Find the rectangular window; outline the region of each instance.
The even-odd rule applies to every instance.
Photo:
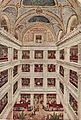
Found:
[[[30,64],[23,64],[22,67],[22,72],[30,72]]]
[[[59,81],[59,86],[62,93],[64,94],[64,85],[60,82]]]
[[[42,35],[36,35],[36,43],[41,43],[42,41]]]
[[[47,66],[48,72],[55,72],[56,70],[56,66],[53,64],[48,64]]]
[[[78,63],[78,45],[74,46],[73,45],[70,49],[70,62],[74,62]]]
[[[22,78],[22,86],[24,87],[25,86],[30,87],[30,78]]]
[[[48,59],[56,59],[56,51],[54,50],[49,50],[48,53]]]
[[[70,93],[69,96],[69,102],[72,108],[75,112],[77,115],[78,113],[78,103],[75,99]]]
[[[17,91],[18,87],[18,80],[13,86],[13,94]]]
[[[54,78],[47,78],[47,86],[50,87],[54,87],[55,85],[56,79]]]
[[[7,47],[0,44],[0,62],[3,62],[8,61],[8,48]]]
[[[43,51],[41,50],[35,50],[35,59],[43,59]]]
[[[37,87],[43,87],[43,78],[35,78],[34,81],[34,86]]]
[[[43,64],[35,64],[34,71],[37,72],[43,72]]]
[[[13,77],[17,75],[18,73],[18,66],[14,66],[13,71]]]
[[[30,51],[28,50],[23,50],[22,53],[22,59],[30,59]]]
[[[1,113],[6,106],[8,102],[8,94],[7,92],[1,100],[0,98],[0,115]]]
[[[69,80],[71,84],[73,84],[77,89],[78,87],[78,77],[77,72],[76,72],[72,70],[70,70],[70,75]]]
[[[18,50],[17,49],[13,49],[13,59],[16,60],[18,59]]]
[[[64,50],[63,48],[61,51],[60,49],[60,59],[63,60],[65,59]]]
[[[0,72],[0,88],[5,84],[8,82],[8,70],[3,70],[5,71]]]
[[[64,67],[62,66],[60,66],[59,70],[60,76],[61,74],[64,78]]]

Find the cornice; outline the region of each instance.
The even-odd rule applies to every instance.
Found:
[[[14,36],[9,33],[8,33],[4,30],[0,28],[0,35],[1,35],[8,40],[18,45],[18,46],[22,46],[22,42],[16,39]]]
[[[79,25],[76,29],[71,32],[67,34],[59,41],[57,41],[56,45],[58,46],[64,43],[77,35],[81,33],[81,25]]]

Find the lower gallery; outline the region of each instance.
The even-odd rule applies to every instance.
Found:
[[[25,0],[18,0],[18,2],[14,0],[4,0],[0,2],[0,120],[81,120],[81,23],[81,15],[80,11],[81,7],[81,3],[78,2],[78,0],[62,0],[64,1],[58,0],[52,0],[48,1],[48,0],[44,2],[43,0],[39,1],[35,1],[31,0],[32,2]],[[58,116],[58,119],[54,118]]]

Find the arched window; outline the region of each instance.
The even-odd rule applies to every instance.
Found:
[[[46,6],[51,6],[55,5],[55,4],[54,0],[23,0],[23,5],[33,5]]]
[[[50,22],[46,17],[42,16],[34,16],[27,21],[29,22],[41,22],[50,23]]]
[[[8,28],[7,23],[5,19],[2,19],[1,22],[1,27],[5,29],[3,30],[6,30],[8,33]]]
[[[76,15],[74,15],[70,17],[68,21],[67,28],[67,33],[68,33],[72,31],[77,27],[78,23],[78,19]]]

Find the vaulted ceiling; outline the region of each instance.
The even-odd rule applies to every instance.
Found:
[[[8,27],[8,31],[15,36],[17,36],[18,39],[22,41],[22,40],[24,36],[27,31],[25,30],[27,30],[34,26],[34,25],[42,23],[42,25],[46,26],[46,30],[48,28],[54,36],[54,37],[57,41],[59,38],[59,40],[66,34],[74,30],[81,21],[81,17],[80,8],[78,2],[78,0],[46,0],[42,0],[40,3],[40,0],[21,0],[1,0],[0,7],[0,11],[1,17],[0,19],[3,20],[5,19]],[[49,2],[49,6],[48,4]],[[35,22],[32,22],[33,21]]]

